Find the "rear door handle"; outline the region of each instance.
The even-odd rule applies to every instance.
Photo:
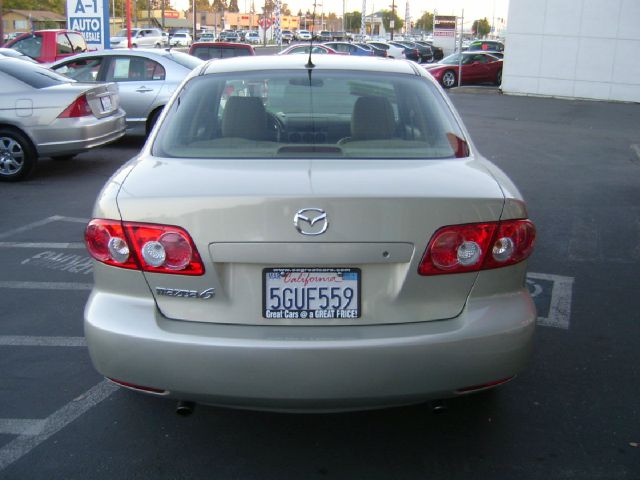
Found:
[[[142,93],[149,92],[153,91],[153,89],[145,87],[141,87],[137,89],[136,88],[136,92]]]

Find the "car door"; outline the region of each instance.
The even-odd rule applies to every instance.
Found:
[[[466,83],[481,83],[491,81],[491,70],[488,64],[489,60],[487,56],[482,54],[476,54],[471,56],[469,63],[466,67],[463,78]]]
[[[116,82],[119,87],[121,106],[125,111],[129,127],[139,123],[143,127],[154,106],[154,102],[164,83],[166,75],[164,67],[159,63],[151,59],[139,56],[118,55],[110,58],[109,65],[104,80],[110,82]]]

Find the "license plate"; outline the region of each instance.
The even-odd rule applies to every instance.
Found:
[[[361,317],[360,294],[361,270],[356,268],[268,268],[263,270],[263,318],[309,319],[342,319],[357,318]]]
[[[105,97],[100,97],[102,108],[104,112],[111,111],[112,109],[112,104],[110,96],[103,96]]]

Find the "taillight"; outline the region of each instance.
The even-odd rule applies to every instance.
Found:
[[[94,219],[88,225],[85,232],[85,239],[89,253],[97,260],[106,264],[123,268],[138,269],[149,272],[188,275],[202,275],[204,271],[204,265],[192,240],[188,233],[181,227],[131,222],[121,222],[110,220]]]
[[[86,95],[82,95],[75,100],[57,117],[60,118],[72,118],[85,116],[92,115],[92,112],[87,100]]]
[[[439,229],[431,239],[419,266],[418,273],[422,275],[433,275],[468,272],[497,268],[518,263],[528,258],[533,249],[535,238],[535,227],[531,221],[524,219],[449,226]]]

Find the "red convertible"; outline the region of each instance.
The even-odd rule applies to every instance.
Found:
[[[497,85],[501,85],[503,60],[488,53],[482,52],[474,51],[453,54],[448,56],[437,63],[423,66],[444,88],[450,88],[458,85],[458,80],[459,70],[461,70],[462,85],[489,83]],[[462,55],[461,67],[459,67],[460,59],[460,55]]]

